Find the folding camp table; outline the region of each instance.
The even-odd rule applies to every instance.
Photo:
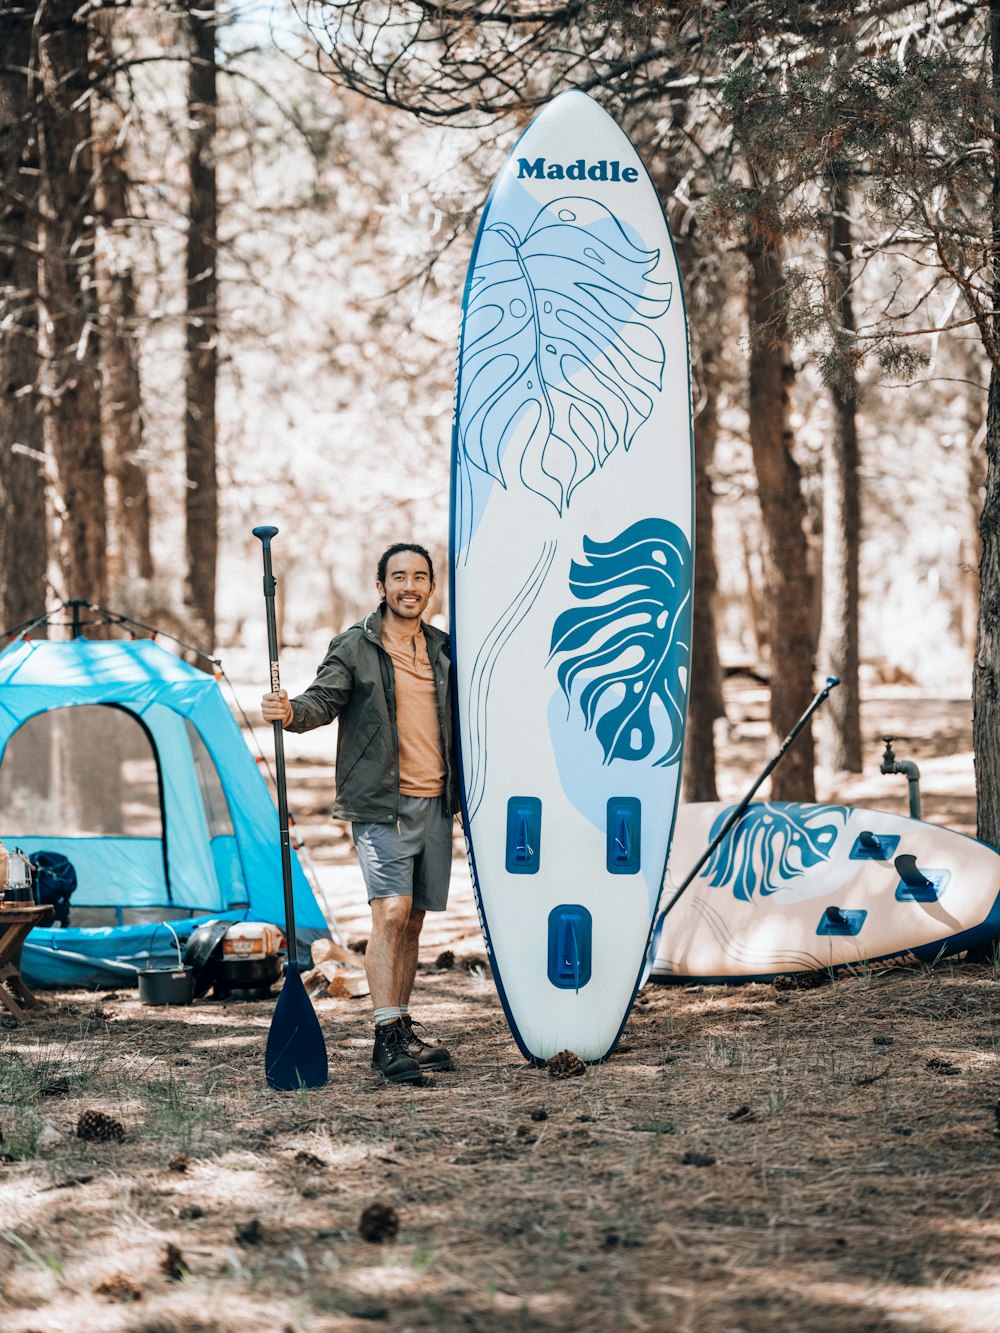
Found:
[[[16,1019],[22,1020],[28,1017],[28,1008],[38,1007],[40,1003],[22,979],[19,968],[21,948],[28,934],[35,926],[47,924],[53,918],[54,910],[52,906],[30,906],[6,907],[0,906],[0,1001]]]

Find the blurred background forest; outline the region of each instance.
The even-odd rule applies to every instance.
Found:
[[[327,637],[371,608],[376,557],[391,540],[415,538],[439,557],[439,608],[445,608],[452,397],[462,289],[480,207],[505,155],[536,109],[564,88],[584,88],[621,121],[646,161],[674,231],[690,320],[697,476],[697,584],[686,788],[690,800],[715,797],[714,725],[721,713],[721,672],[746,668],[770,682],[771,729],[781,738],[811,698],[815,672],[842,676],[816,738],[798,746],[775,776],[774,796],[811,799],[815,767],[848,772],[860,769],[859,707],[867,687],[907,683],[974,699],[980,835],[1000,846],[1000,528],[993,463],[1000,434],[997,241],[1000,236],[1000,2],[669,3],[610,1],[476,0],[444,6],[416,0],[261,0],[257,3],[41,0],[0,6],[0,627],[14,628],[70,597],[126,613],[212,651],[263,639],[256,523],[275,522],[281,639],[322,653]]]

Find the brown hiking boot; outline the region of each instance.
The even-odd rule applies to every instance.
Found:
[[[410,1014],[404,1014],[400,1020],[406,1031],[403,1047],[408,1055],[417,1062],[422,1070],[433,1071],[445,1071],[454,1069],[454,1063],[449,1051],[442,1046],[434,1046],[422,1040],[414,1031],[414,1024]],[[421,1023],[415,1026],[422,1027]]]
[[[391,1023],[377,1025],[375,1029],[375,1040],[371,1064],[373,1069],[378,1069],[386,1082],[417,1081],[421,1076],[421,1065],[408,1053],[407,1044],[409,1035],[400,1018]]]

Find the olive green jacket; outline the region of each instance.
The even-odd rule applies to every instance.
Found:
[[[392,661],[381,640],[382,614],[380,609],[332,640],[314,681],[303,693],[291,699],[294,717],[287,731],[304,732],[339,719],[336,762],[336,797],[332,813],[335,818],[359,822],[394,823],[399,819],[399,746],[396,718],[394,671]],[[451,815],[460,810],[451,695],[451,664],[448,634],[432,626],[422,623],[429,659],[434,670],[446,776],[445,797]]]

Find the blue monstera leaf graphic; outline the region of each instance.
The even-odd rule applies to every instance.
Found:
[[[678,762],[682,750],[687,673],[690,657],[691,603],[691,553],[687,538],[675,524],[663,519],[642,519],[608,543],[583,538],[584,561],[571,563],[570,590],[583,605],[568,609],[557,618],[551,635],[550,658],[561,657],[557,678],[570,705],[576,692],[586,730],[595,729],[607,764],[616,759],[636,761],[649,758],[660,735],[663,748],[653,765],[666,766]]]
[[[788,888],[811,868],[828,861],[837,836],[846,823],[849,811],[839,806],[789,803],[780,806],[766,803],[752,804],[712,854],[704,875],[712,886],[730,885],[735,898],[747,901]],[[710,835],[714,838],[732,812],[731,807],[717,817]]]
[[[650,278],[661,255],[636,245],[604,204],[568,195],[541,208],[523,237],[506,221],[484,228],[468,290],[460,376],[458,434],[466,462],[506,486],[516,479],[563,512],[575,490],[620,446],[627,450],[652,410],[663,383],[666,348],[652,324],[669,310],[673,286]]]

